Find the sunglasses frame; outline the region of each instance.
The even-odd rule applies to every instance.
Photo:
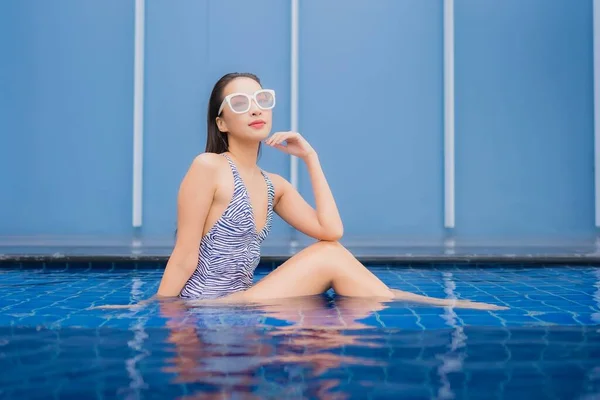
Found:
[[[244,93],[232,93],[226,96],[223,101],[219,109],[218,115],[221,115],[223,109],[225,104],[229,105],[230,110],[234,113],[239,114],[245,113],[249,111],[253,100],[260,109],[265,110],[273,109],[275,107],[276,101],[275,91],[271,89],[260,89],[251,95]],[[244,96],[249,99],[248,104],[248,108],[243,111],[235,111],[231,104],[231,99],[234,97],[240,95]],[[273,106],[265,108],[260,106],[257,100],[257,95],[265,92],[271,94],[273,98]]]

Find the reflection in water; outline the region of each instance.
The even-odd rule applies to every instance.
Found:
[[[600,310],[600,270],[598,269],[597,269],[593,271],[593,275],[594,275],[596,279],[595,278],[594,286],[596,289],[592,295],[596,306],[596,309]],[[591,317],[594,322],[598,324],[600,324],[600,312],[594,312],[596,313],[592,313]]]
[[[440,353],[438,357],[442,362],[437,369],[441,384],[437,394],[439,399],[451,399],[455,398],[455,394],[452,389],[448,376],[453,373],[462,373],[463,363],[465,357],[465,353],[459,350],[464,347],[467,337],[464,333],[464,329],[462,324],[458,324],[458,317],[454,308],[450,307],[444,307],[444,313],[442,316],[448,326],[452,328],[451,335],[451,341],[448,346],[448,350],[444,353]],[[455,293],[456,285],[451,272],[443,272],[443,278],[444,290],[447,299],[458,299]]]
[[[365,349],[383,347],[381,341],[373,340],[378,336],[370,336],[367,331],[372,328],[358,321],[387,307],[381,302],[376,300],[338,297],[334,304],[325,296],[310,296],[262,303],[233,310],[229,307],[222,307],[222,314],[217,312],[214,307],[203,307],[190,308],[182,301],[163,302],[160,306],[160,313],[168,319],[167,325],[170,331],[168,342],[175,344],[175,355],[167,360],[168,366],[163,371],[176,374],[175,383],[205,383],[219,389],[211,394],[201,392],[183,398],[206,399],[248,393],[253,386],[267,387],[271,370],[278,369],[276,374],[281,375],[281,369],[288,373],[288,380],[271,386],[282,396],[281,390],[304,390],[301,385],[293,385],[293,375],[315,381],[311,383],[310,396],[325,399],[339,399],[348,398],[342,393],[329,392],[341,384],[340,379],[325,376],[331,370],[356,366],[386,366],[383,362],[374,360]],[[241,323],[238,329],[201,329],[208,324],[206,319],[213,321],[223,315],[236,315]],[[364,356],[343,354],[352,346],[362,349]],[[286,324],[274,328],[272,320],[268,325],[264,324],[265,318],[275,319]],[[292,396],[292,392],[283,395]]]
[[[182,301],[164,301],[133,313],[111,312],[111,318],[125,323],[119,328],[72,328],[0,327],[0,398],[62,398],[90,398],[269,399],[464,398],[528,398],[593,399],[600,395],[600,333],[597,326],[543,326],[511,327],[460,326],[461,312],[449,309],[419,308],[419,314],[446,318],[447,328],[426,330],[384,328],[377,325],[374,312],[380,313],[381,320],[401,319],[406,304],[373,302],[369,300],[319,296],[246,306],[191,307]],[[447,275],[444,283],[449,297],[455,293],[454,276]]]
[[[148,386],[144,381],[142,373],[138,370],[138,365],[140,361],[149,356],[149,352],[144,348],[144,342],[148,337],[144,327],[148,317],[143,317],[132,318],[133,322],[130,329],[134,333],[134,337],[126,343],[134,351],[133,355],[125,360],[126,369],[130,378],[129,388],[121,390],[119,394],[127,399],[138,399],[140,395],[140,390],[147,388]],[[132,302],[138,302],[143,299],[143,292],[141,289],[143,282],[139,277],[133,277],[131,290],[130,294]],[[128,313],[127,317],[135,317],[137,311],[133,310]]]
[[[451,330],[416,330],[312,328],[255,328],[247,327],[199,328],[181,321],[181,308],[167,307],[162,310],[173,315],[170,328],[146,328],[147,338],[139,342],[147,356],[136,361],[136,372],[144,383],[131,392],[132,376],[122,362],[138,352],[128,345],[132,337],[131,331],[111,328],[63,328],[59,330],[30,327],[0,327],[0,398],[47,398],[50,392],[57,398],[125,398],[175,398],[186,399],[235,398],[310,399],[421,398],[425,399],[441,397],[441,388],[450,387],[455,398],[546,398],[585,399],[600,398],[600,382],[597,377],[600,354],[600,335],[596,327],[562,326],[516,327],[464,327],[465,341],[460,351],[467,355],[462,362],[462,374],[446,373],[443,382],[437,372],[446,362],[438,356],[448,353],[453,341]]]

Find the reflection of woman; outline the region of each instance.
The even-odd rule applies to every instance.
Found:
[[[335,350],[340,349],[347,345],[376,346],[363,338],[359,343],[360,336],[352,333],[352,329],[367,328],[357,320],[368,317],[370,313],[383,309],[384,305],[375,300],[337,297],[333,307],[327,307],[324,303],[328,301],[322,296],[300,297],[271,304],[266,304],[249,311],[257,317],[261,315],[282,320],[292,325],[268,329],[249,323],[247,327],[228,327],[224,329],[202,329],[197,327],[210,325],[203,318],[212,319],[213,307],[189,309],[182,301],[160,301],[160,313],[169,320],[165,323],[170,332],[167,341],[175,345],[175,355],[166,360],[169,365],[162,371],[176,374],[175,383],[200,383],[214,386],[215,393],[203,393],[186,397],[197,399],[221,398],[233,394],[243,394],[251,388],[260,390],[275,383],[270,379],[261,386],[261,374],[261,367],[277,364],[293,365],[303,370],[304,378],[318,377],[334,368],[356,365],[377,365],[367,359],[336,354]],[[319,378],[309,387],[311,397],[339,399],[341,393],[332,394],[327,391],[340,385],[340,380]],[[281,380],[282,369],[277,368],[277,381]]]
[[[342,235],[342,223],[333,197],[323,172],[316,152],[302,136],[295,132],[279,132],[269,137],[275,100],[275,91],[262,88],[259,79],[251,74],[227,74],[217,82],[211,94],[208,107],[206,152],[195,159],[181,184],[178,200],[178,229],[176,243],[159,286],[158,296],[179,296],[188,299],[238,301],[243,302],[320,294],[332,287],[338,294],[354,297],[373,297],[414,301],[447,306],[450,301],[426,297],[389,288],[359,262],[337,241]],[[253,273],[259,261],[261,244],[270,230],[273,211],[295,228],[319,241],[298,253],[253,286]],[[312,208],[282,176],[263,171],[256,164],[260,142],[304,160],[309,173],[317,209]],[[467,301],[451,301],[457,307],[496,309],[501,307]]]

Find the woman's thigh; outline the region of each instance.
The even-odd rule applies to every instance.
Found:
[[[322,241],[307,247],[292,257],[253,286],[244,292],[231,296],[242,298],[246,300],[262,300],[301,296],[307,296],[321,294],[333,287],[336,293],[347,296],[392,298],[393,296],[388,287],[361,264],[339,243]]]

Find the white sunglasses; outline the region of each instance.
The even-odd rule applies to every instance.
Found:
[[[275,91],[270,89],[261,89],[251,95],[244,93],[233,93],[226,96],[223,101],[217,114],[220,115],[226,103],[228,104],[232,112],[239,114],[247,112],[250,110],[252,100],[254,100],[257,105],[260,109],[267,110],[274,108],[275,104]]]

